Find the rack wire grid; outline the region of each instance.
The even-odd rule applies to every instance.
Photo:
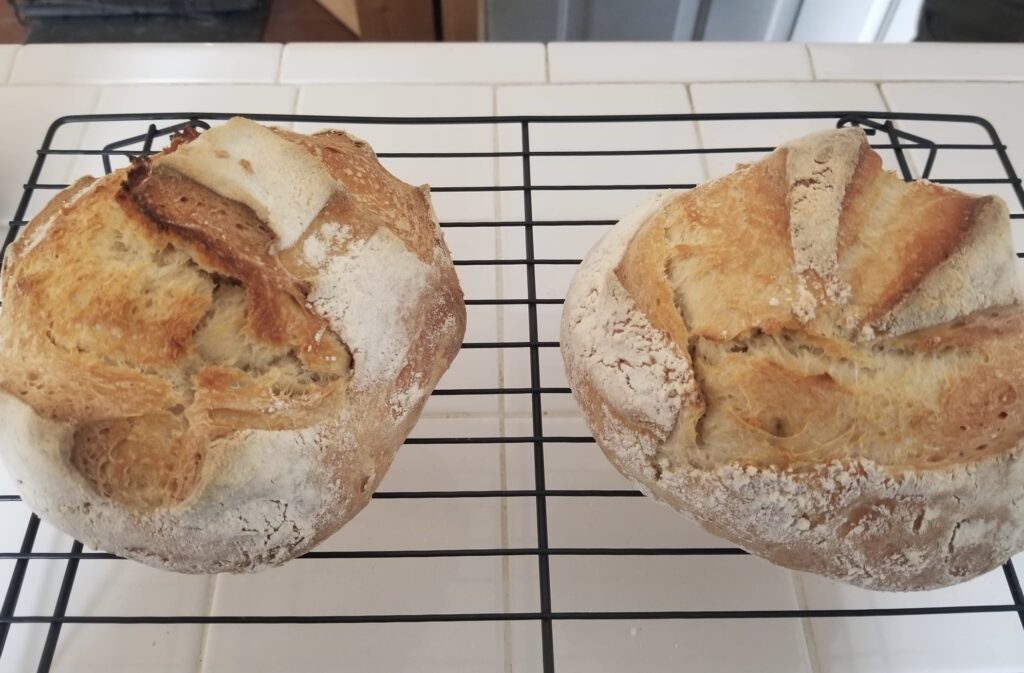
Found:
[[[62,626],[160,624],[172,629],[183,625],[322,624],[338,625],[443,622],[525,622],[536,626],[540,642],[539,668],[548,673],[556,670],[556,622],[579,620],[794,620],[1016,612],[1024,626],[1024,594],[1011,560],[1002,567],[1011,603],[856,609],[698,609],[560,610],[553,600],[552,558],[576,556],[640,556],[703,557],[746,556],[743,550],[728,546],[678,546],[666,538],[663,545],[641,547],[551,546],[549,536],[549,503],[558,499],[591,498],[620,502],[642,496],[632,488],[550,488],[547,465],[553,445],[594,444],[590,436],[558,436],[547,430],[550,400],[572,401],[567,387],[550,385],[553,368],[544,364],[557,357],[558,343],[539,334],[539,310],[560,311],[561,298],[540,296],[537,277],[543,268],[564,267],[569,273],[580,260],[539,245],[539,232],[553,228],[588,232],[588,245],[616,221],[616,217],[585,219],[536,219],[536,199],[548,192],[570,192],[582,202],[593,203],[595,192],[632,195],[651,190],[694,188],[695,183],[678,182],[674,171],[664,181],[614,184],[580,184],[534,180],[538,161],[571,157],[574,162],[615,161],[634,162],[646,157],[688,157],[708,168],[715,162],[754,158],[774,149],[769,146],[668,147],[532,150],[538,129],[557,135],[568,125],[657,125],[666,124],[725,125],[726,137],[741,136],[742,127],[781,125],[797,121],[822,128],[857,124],[868,131],[873,148],[906,179],[923,178],[987,192],[998,191],[1011,202],[1014,224],[1024,218],[1024,190],[996,130],[983,118],[953,115],[850,111],[777,113],[411,118],[247,114],[257,121],[279,125],[359,128],[363,126],[400,127],[430,135],[445,127],[463,129],[485,124],[518,141],[512,150],[469,152],[379,152],[382,162],[427,160],[491,160],[515,167],[517,184],[437,185],[432,188],[435,198],[462,199],[479,192],[516,200],[521,219],[501,219],[500,208],[494,220],[447,220],[441,208],[441,225],[450,235],[455,229],[484,228],[521,240],[521,258],[455,258],[456,267],[516,268],[525,273],[525,296],[470,298],[466,305],[525,310],[526,339],[465,342],[462,349],[494,349],[498,354],[522,353],[524,385],[509,385],[510,377],[494,388],[446,387],[444,380],[432,397],[456,397],[452,410],[480,397],[516,401],[529,433],[518,435],[414,437],[406,445],[451,444],[472,451],[480,445],[525,446],[532,457],[532,487],[467,490],[436,489],[427,484],[417,490],[380,490],[373,498],[419,501],[429,499],[533,501],[535,546],[468,548],[314,551],[291,563],[323,563],[329,559],[364,559],[454,557],[524,557],[535,560],[538,609],[530,611],[219,615],[203,614],[172,615],[67,614],[81,565],[117,557],[86,549],[75,540],[68,551],[36,551],[41,520],[30,514],[18,548],[0,549],[0,562],[12,563],[0,615],[0,658],[14,626],[38,623],[47,629],[36,670],[49,671],[59,646]],[[33,212],[65,184],[42,181],[48,164],[61,157],[99,160],[107,173],[130,156],[155,153],[174,133],[189,125],[204,128],[232,117],[228,114],[164,113],[69,116],[54,121],[43,140],[0,256]],[[44,559],[65,563],[52,610],[47,614],[23,614],[16,609],[30,563]],[[87,149],[60,146],[54,140],[62,129],[87,140],[93,128],[104,128],[100,136],[120,135],[120,139]],[[967,153],[999,173],[990,175],[956,174]],[[0,494],[1,507],[24,507],[15,493]],[[966,128],[976,135],[976,142],[944,142],[943,137],[962,137]],[[949,166],[951,175],[936,175],[939,165]]]

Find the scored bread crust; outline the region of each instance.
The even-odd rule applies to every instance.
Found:
[[[458,352],[465,329],[463,295],[425,187],[410,187],[386,172],[366,142],[331,130],[307,136],[235,119],[195,137],[183,137],[163,154],[97,180],[83,178],[56,197],[23,231],[5,258],[4,305],[0,320],[0,453],[24,500],[38,515],[88,545],[180,572],[252,571],[282,563],[325,540],[367,504],[438,380]]]
[[[878,590],[921,590],[960,582],[992,569],[1024,547],[1024,448],[1024,368],[1018,356],[1024,346],[1024,321],[1005,205],[996,197],[974,197],[925,182],[906,184],[884,170],[859,128],[818,133],[783,146],[761,161],[684,194],[660,194],[618,224],[587,254],[567,293],[560,338],[567,377],[597,442],[611,462],[650,496],[690,515],[706,529],[778,564]]]

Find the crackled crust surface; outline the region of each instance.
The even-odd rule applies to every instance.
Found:
[[[382,168],[367,143],[337,131],[304,136],[235,118],[211,131],[179,137],[167,152],[97,180],[86,177],[55,198],[24,230],[5,257],[4,306],[0,321],[0,452],[27,503],[42,517],[92,546],[165,568],[189,572],[248,571],[283,562],[319,543],[365,506],[437,381],[457,353],[466,324],[461,290],[430,203],[428,188],[405,185]]]
[[[857,128],[819,133],[783,146],[763,160],[685,194],[663,195],[614,227],[585,259],[567,295],[561,340],[568,378],[599,444],[614,464],[653,496],[693,516],[708,529],[780,564],[876,589],[925,589],[956,583],[991,569],[1024,547],[1024,510],[1018,500],[1024,484],[1020,456],[1024,425],[1024,369],[1017,355],[1024,346],[1024,321],[1005,204],[995,197],[976,197],[923,182],[906,184],[886,171]]]

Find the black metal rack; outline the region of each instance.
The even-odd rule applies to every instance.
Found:
[[[548,265],[576,265],[579,261],[538,249],[534,233],[541,227],[612,225],[612,219],[538,220],[534,218],[534,194],[544,191],[691,189],[695,184],[671,182],[648,184],[534,184],[531,174],[532,160],[539,157],[575,156],[582,158],[608,156],[749,154],[769,152],[773,147],[736,147],[531,151],[531,130],[541,124],[712,122],[754,124],[793,119],[818,120],[822,126],[858,124],[870,131],[874,148],[892,153],[904,179],[929,178],[938,183],[1007,186],[1018,202],[1010,207],[1013,221],[1024,220],[1024,189],[995,130],[985,119],[957,115],[846,111],[822,112],[591,116],[542,116],[399,118],[291,115],[246,115],[265,123],[377,124],[431,127],[482,124],[516,128],[521,144],[515,151],[448,152],[380,152],[381,158],[432,159],[493,158],[521,162],[521,185],[436,186],[434,193],[521,192],[523,219],[511,221],[441,221],[444,228],[487,227],[522,228],[525,257],[521,259],[456,259],[456,266],[515,265],[525,268],[527,297],[468,299],[467,305],[526,307],[528,336],[526,341],[466,342],[463,348],[526,349],[529,354],[529,386],[511,388],[440,388],[434,395],[465,396],[529,396],[531,433],[523,436],[409,438],[407,444],[458,444],[462,445],[515,444],[532,447],[534,488],[513,490],[429,490],[377,492],[376,499],[532,499],[536,514],[536,547],[331,551],[313,551],[294,563],[331,559],[462,557],[535,557],[537,565],[539,610],[528,612],[413,614],[244,615],[66,615],[79,565],[116,556],[86,551],[77,540],[67,552],[34,551],[40,522],[31,514],[19,549],[0,549],[0,560],[15,563],[0,611],[0,658],[13,624],[46,624],[48,629],[37,670],[49,672],[64,624],[320,624],[515,621],[535,622],[540,632],[543,672],[554,672],[556,647],[552,623],[561,620],[685,620],[841,618],[1016,612],[1024,626],[1024,594],[1011,561],[1002,566],[1012,603],[868,609],[689,610],[560,611],[552,602],[551,558],[561,556],[681,556],[745,555],[738,548],[677,547],[668,539],[663,546],[638,548],[550,547],[547,506],[550,499],[588,497],[615,499],[641,497],[639,491],[619,489],[548,489],[544,447],[554,443],[593,443],[587,436],[553,436],[545,432],[544,395],[569,393],[568,388],[543,385],[540,352],[558,347],[557,342],[539,339],[538,306],[561,303],[561,299],[538,298],[536,268]],[[56,120],[45,135],[0,256],[18,233],[34,196],[44,201],[66,185],[40,182],[46,163],[53,156],[100,156],[108,173],[113,157],[151,153],[174,132],[190,125],[204,128],[233,114],[165,113],[71,116]],[[51,614],[22,615],[15,612],[30,562],[44,558],[67,563]],[[136,133],[102,147],[79,149],[56,147],[53,141],[61,128],[115,123],[137,124]],[[986,152],[997,158],[1003,175],[944,178],[932,176],[938,155],[962,151]],[[914,129],[920,123],[971,126],[982,131],[988,142],[967,144],[934,141]],[[914,177],[908,156],[912,151],[924,155],[920,174]],[[22,507],[16,494],[1,494],[0,507]]]

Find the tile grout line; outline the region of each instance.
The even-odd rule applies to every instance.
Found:
[[[21,45],[16,45],[11,57],[10,66],[5,73],[3,83],[6,84],[10,84],[11,77],[12,77],[16,61],[19,53],[21,49]]]
[[[293,115],[298,113],[300,90],[300,86],[294,85],[282,85],[291,90],[291,109]],[[294,124],[292,122],[290,130],[294,131]]]
[[[199,645],[196,666],[196,673],[204,673],[205,667],[205,657],[209,639],[210,630],[212,625],[208,622],[203,624],[202,632]],[[204,613],[205,617],[211,617],[216,589],[216,584],[220,575],[211,575],[208,580]]]
[[[708,154],[702,151],[700,154],[701,167],[704,175],[703,176],[705,180],[710,179],[711,173],[710,166],[708,163]],[[683,87],[686,94],[691,113],[695,114],[697,113],[691,89],[693,83],[683,83]],[[706,144],[704,140],[701,125],[699,121],[693,121],[694,131],[699,146],[702,150],[706,148]]]
[[[501,559],[502,599],[502,610],[507,613],[511,611],[511,558],[504,554]],[[511,652],[512,634],[512,624],[506,620],[502,622],[503,664],[504,673],[513,673]],[[509,511],[507,498],[500,498],[500,543],[503,549],[509,547]],[[499,489],[508,490],[508,458],[507,445],[502,443],[498,445],[499,455]],[[500,437],[505,437],[507,432],[506,415],[506,395],[499,395],[497,400],[498,432]],[[505,377],[504,367],[505,349],[497,349],[497,381],[499,387],[504,387]],[[504,308],[500,304],[495,307],[495,314],[497,337],[501,339],[504,333]],[[495,288],[497,297],[502,298],[504,293],[502,267],[495,265]],[[494,252],[497,259],[501,259],[503,254],[501,230],[494,227]],[[491,115],[498,115],[498,85],[494,83],[491,87]],[[501,221],[501,199],[497,192],[492,194],[493,212],[495,219]],[[492,151],[498,152],[500,143],[498,125],[492,123]],[[493,178],[496,185],[500,184],[500,157],[493,157]],[[545,61],[547,50],[545,46]]]
[[[877,81],[873,81],[872,83],[875,87],[882,101],[885,106],[887,111],[892,112],[893,110],[889,100],[888,99],[883,88],[883,82]]]
[[[807,57],[810,70],[811,74],[811,81],[821,81],[818,77],[817,69],[815,65],[814,59],[808,43],[803,43],[803,48]]]
[[[14,74],[21,56],[23,48],[20,44],[15,51],[8,71],[5,78],[5,84],[13,84]]]
[[[822,673],[822,669],[811,620],[805,617],[800,618],[806,654],[811,667],[812,673]],[[789,572],[798,609],[803,610],[808,610],[805,590],[802,579],[797,572],[791,571]]]
[[[279,48],[278,51],[278,55],[274,77],[272,83],[275,84],[287,84],[281,80],[283,69],[283,61],[285,45],[284,43],[278,43]],[[293,113],[297,109],[293,106]]]

